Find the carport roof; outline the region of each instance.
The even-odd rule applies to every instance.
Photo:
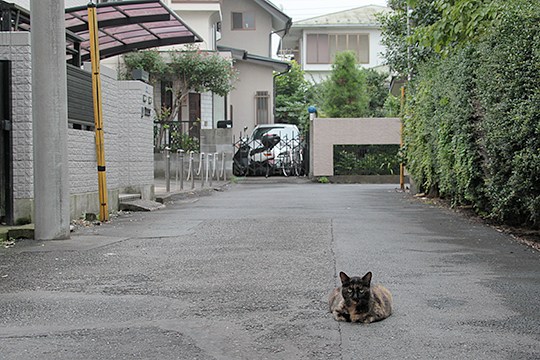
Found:
[[[97,4],[97,14],[99,33],[100,56],[102,59],[131,51],[170,45],[200,42],[201,38],[181,20],[177,14],[166,6],[159,0],[133,0],[129,1],[111,2]],[[86,62],[90,57],[90,49],[87,6],[81,6],[66,9],[65,22],[66,30],[81,38],[80,50],[81,60]],[[74,50],[74,44],[68,44],[68,49]]]
[[[103,59],[132,51],[163,46],[199,42],[203,41],[199,35],[189,28],[178,15],[159,0],[132,0],[102,3],[96,5],[99,33],[100,57]],[[67,55],[72,57],[72,63],[78,63],[90,60],[90,49],[87,5],[69,8],[65,9],[65,22],[67,41]],[[14,4],[0,1],[0,10],[2,14],[2,30],[7,32],[8,29],[30,31],[30,15],[28,11]]]

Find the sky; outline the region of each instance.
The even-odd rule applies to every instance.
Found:
[[[387,2],[386,0],[269,0],[275,5],[283,11],[284,13],[293,18],[293,21],[314,17],[321,15],[345,10],[367,5],[377,5],[386,6]],[[74,6],[87,4],[90,0],[64,0],[66,8]],[[8,2],[14,2],[21,5],[27,9],[29,8],[30,0],[8,0]]]
[[[296,21],[317,16],[346,10],[367,5],[374,5],[387,6],[387,0],[269,0],[275,5],[283,11],[288,16],[292,17],[293,21]]]

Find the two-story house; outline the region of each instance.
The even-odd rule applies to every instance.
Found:
[[[228,110],[228,118],[232,121],[234,134],[238,134],[246,128],[250,131],[258,124],[273,123],[274,91],[274,75],[289,71],[289,64],[272,58],[272,35],[276,34],[283,38],[288,32],[293,21],[270,2],[265,0],[222,0],[222,11],[221,38],[217,43],[219,50],[230,52],[235,60],[235,65],[240,75],[236,88],[230,95],[230,106]]]
[[[161,0],[161,2],[175,12],[203,41],[195,44],[200,50],[220,52],[224,57],[232,58],[239,75],[235,88],[228,96],[222,97],[209,93],[191,93],[183,105],[178,118],[183,132],[195,137],[199,136],[199,129],[216,129],[219,121],[228,120],[236,137],[247,128],[249,132],[256,124],[273,123],[274,93],[274,75],[288,71],[289,63],[272,58],[272,42],[276,35],[282,38],[288,33],[293,21],[269,1],[265,0]],[[157,85],[154,89],[157,104],[167,104],[171,95],[165,90],[169,84],[163,83]],[[121,56],[104,60],[103,65],[117,69],[122,67]],[[88,0],[66,0],[66,7],[88,4]],[[177,45],[158,48],[161,52],[184,47]],[[97,0],[98,3],[113,2],[118,0]],[[26,6],[29,0],[15,0]]]
[[[221,120],[230,120],[227,124],[233,128],[233,133],[237,136],[246,129],[251,130],[258,124],[273,123],[274,93],[274,74],[288,71],[289,63],[272,58],[272,42],[276,33],[280,38],[287,34],[292,24],[292,20],[270,2],[265,0],[160,0],[177,14],[203,41],[196,44],[197,48],[204,51],[217,51],[227,58],[232,58],[238,73],[238,80],[233,91],[226,98],[209,93],[198,94],[194,92],[189,95],[179,114],[179,120],[183,132],[195,137],[199,136],[199,129],[216,129]],[[160,104],[167,104],[171,95],[164,90],[169,84],[161,83],[154,90],[155,95]],[[118,67],[122,61],[118,58],[106,60],[104,66]],[[169,46],[158,49],[162,51],[183,48],[183,46]],[[85,0],[68,0],[71,5],[85,2]],[[98,0],[98,2],[112,2],[117,0]]]
[[[223,56],[234,59],[234,65],[238,73],[238,80],[233,91],[226,97],[221,97],[210,94],[190,94],[189,99],[180,116],[185,119],[201,118],[201,129],[214,129],[218,127],[218,121],[233,128],[233,135],[243,133],[245,129],[251,130],[256,124],[273,123],[274,85],[274,74],[288,71],[289,63],[274,59],[271,54],[273,34],[283,36],[288,33],[292,20],[267,0],[168,0],[164,2],[181,17],[197,34],[203,38],[203,42],[196,45],[202,50],[219,51]]]
[[[355,52],[358,60],[358,64],[366,68],[377,68],[385,65],[382,55],[384,48],[381,42],[381,26],[376,14],[388,12],[392,9],[382,6],[370,5],[353,9],[320,16],[295,22],[283,40],[281,54],[286,57],[293,58],[300,64],[306,75],[307,79],[313,82],[318,82],[329,76],[336,53],[347,50]]]

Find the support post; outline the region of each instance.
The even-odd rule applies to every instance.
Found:
[[[98,178],[98,185],[100,208],[100,221],[108,221],[109,217],[108,210],[108,195],[106,178],[105,154],[102,109],[101,84],[100,73],[100,62],[96,5],[92,3],[88,3],[88,19],[90,42],[90,49],[92,73],[92,85],[94,109],[95,130],[96,150]]]
[[[67,126],[67,81],[65,51],[65,29],[64,0],[31,0],[31,29],[32,95],[33,140],[34,196],[34,210],[35,240],[66,239],[70,237],[70,192],[68,166]]]
[[[403,141],[403,123],[404,113],[403,115],[404,109],[405,91],[405,87],[401,87],[401,114],[400,135],[400,152],[402,151],[404,142]],[[401,154],[400,169],[400,188],[403,192],[405,190],[404,177],[404,171],[403,154]]]
[[[164,148],[165,154],[165,176],[166,188],[166,192],[169,193],[170,191],[170,149],[167,145],[165,149]]]
[[[206,169],[206,178],[207,176],[207,162],[205,162],[205,153],[201,153],[200,156],[200,162],[199,166],[201,179],[201,188],[204,188],[205,186],[205,167]]]
[[[179,156],[179,160],[180,170],[179,169],[180,177],[180,190],[183,190],[184,186],[184,150],[180,149],[181,150],[177,150]]]
[[[214,154],[210,153],[208,154],[207,165],[207,179],[209,183],[209,186],[212,187],[213,179],[213,171],[215,163],[214,162]],[[211,167],[211,169],[208,168]]]
[[[191,186],[192,191],[195,187],[195,181],[194,176],[195,178],[194,163],[194,153],[192,150],[190,153],[190,167],[191,185]]]

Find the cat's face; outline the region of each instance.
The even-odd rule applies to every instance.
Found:
[[[342,294],[344,299],[349,300],[355,302],[359,302],[363,300],[369,299],[370,295],[370,284],[372,275],[370,271],[362,277],[349,277],[344,273],[340,271],[340,276],[342,283]]]

